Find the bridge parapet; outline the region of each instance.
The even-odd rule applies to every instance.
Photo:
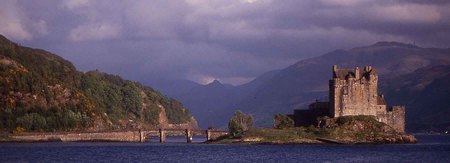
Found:
[[[192,141],[192,137],[195,136],[206,136],[207,140],[214,140],[221,136],[228,135],[228,131],[218,130],[211,130],[191,129],[160,129],[158,130],[143,130],[139,132],[139,135],[142,135],[140,139],[142,143],[145,139],[145,137],[159,137],[160,139],[160,143],[165,143],[166,141],[166,137],[169,136],[184,136],[186,137],[186,141],[187,143],[191,143]]]

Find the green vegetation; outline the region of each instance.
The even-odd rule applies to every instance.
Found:
[[[316,139],[321,138],[333,140],[344,143],[375,143],[373,142],[388,143],[402,142],[413,143],[416,141],[414,137],[398,133],[391,127],[383,123],[376,121],[372,116],[346,116],[344,117],[330,119],[330,126],[325,128],[318,128],[313,126],[305,127],[294,127],[272,128],[254,128],[243,132],[237,136],[231,135],[215,141],[214,143],[237,143],[260,144],[311,143],[322,143]],[[287,117],[275,116],[278,118],[284,119]]]
[[[240,111],[236,111],[233,116],[230,120],[228,125],[230,134],[231,135],[235,137],[243,136],[242,135],[243,133],[249,130],[253,127],[253,117],[250,115],[245,114]]]
[[[191,115],[189,111],[183,108],[182,104],[179,102],[173,99],[165,99],[163,102],[164,106],[170,106],[166,108],[166,111],[167,117],[170,123],[176,123],[174,124],[183,123],[190,121]]]
[[[0,35],[0,130],[7,131],[13,131],[19,129],[25,129],[25,131],[57,131],[80,130],[91,128],[98,130],[127,127],[130,120],[142,127],[150,127],[159,123],[159,114],[164,107],[170,123],[185,123],[191,120],[191,114],[177,101],[167,97],[149,87],[144,86],[136,82],[125,80],[118,76],[95,71],[84,73],[77,71],[71,63],[58,56],[42,50],[23,47],[11,42]],[[106,128],[95,128],[94,123],[106,124]]]
[[[264,140],[271,142],[278,141],[287,142],[294,139],[299,138],[304,138],[313,139],[318,135],[314,135],[316,134],[310,130],[306,128],[300,127],[296,128],[286,128],[279,130],[281,129],[264,128],[251,130],[245,134],[247,135],[245,136],[252,137],[257,137],[263,135],[264,135]]]
[[[280,129],[294,127],[294,121],[288,116],[284,114],[276,114],[274,117],[274,127],[278,129]]]

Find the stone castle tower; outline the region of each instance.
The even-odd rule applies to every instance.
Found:
[[[329,109],[331,117],[336,117],[352,115],[371,115],[375,116],[379,113],[386,112],[386,104],[383,95],[378,95],[377,87],[378,77],[376,70],[370,66],[366,66],[362,71],[357,67],[353,69],[338,69],[336,65],[334,65],[332,71],[333,76],[329,83],[329,87],[330,107]]]
[[[378,75],[376,70],[370,66],[366,66],[362,69],[357,68],[351,69],[340,69],[335,65],[332,66],[332,78],[329,82],[329,102],[321,102],[317,101],[309,105],[309,110],[294,110],[294,114],[289,115],[295,122],[296,126],[304,126],[315,125],[318,123],[316,118],[327,116],[333,118],[344,116],[363,115],[373,116],[377,120],[386,124],[392,127],[399,132],[405,132],[405,106],[393,106],[388,108],[383,95],[378,95]]]
[[[378,95],[378,75],[376,70],[370,66],[366,66],[361,70],[357,67],[353,69],[338,69],[337,65],[333,65],[332,70],[332,78],[329,82],[329,116],[334,117],[357,115],[367,115],[376,117],[378,121],[386,123],[398,131],[403,133],[405,130],[405,110],[404,106],[393,106],[388,109],[383,95]]]

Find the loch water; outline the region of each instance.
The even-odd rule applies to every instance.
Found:
[[[416,135],[420,143],[414,144],[407,144],[361,145],[239,145],[235,144],[229,145],[200,144],[196,143],[190,144],[183,143],[184,138],[172,138],[168,137],[168,142],[164,144],[160,144],[153,140],[145,143],[94,142],[59,142],[37,143],[0,143],[0,162],[450,162],[450,135]],[[202,141],[201,138],[194,138],[194,142]]]

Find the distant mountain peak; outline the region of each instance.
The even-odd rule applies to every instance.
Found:
[[[207,86],[220,85],[224,85],[218,80],[214,80],[206,85],[209,85]]]
[[[378,42],[372,45],[372,47],[390,47],[394,46],[398,47],[413,48],[420,48],[414,44],[410,44],[398,42],[391,42],[385,41],[381,41],[379,42]]]

